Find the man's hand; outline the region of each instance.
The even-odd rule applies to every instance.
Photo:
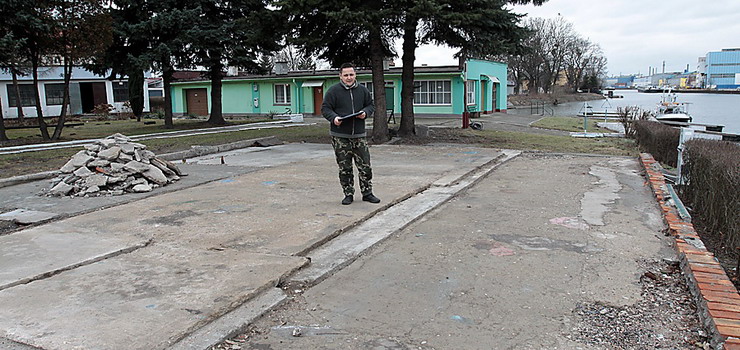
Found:
[[[340,126],[342,124],[342,120],[340,119],[338,118],[340,117],[335,117],[334,121],[333,122],[336,126]]]
[[[357,118],[361,119],[365,119],[366,118],[366,114],[363,110],[362,113],[357,116]]]

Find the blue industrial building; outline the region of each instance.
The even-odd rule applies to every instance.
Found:
[[[706,59],[706,87],[720,89],[736,89],[740,88],[740,48],[733,48],[729,49],[724,49],[718,52],[708,52]]]

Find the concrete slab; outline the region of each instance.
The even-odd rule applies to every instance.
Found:
[[[306,258],[258,254],[235,250],[194,250],[184,246],[156,244],[143,249],[60,274],[51,278],[0,291],[0,334],[6,338],[45,349],[163,349],[181,339],[194,330],[225,314],[266,288],[276,285],[280,279],[307,263]]]
[[[58,215],[59,214],[53,213],[33,210],[23,209],[17,209],[11,211],[0,214],[0,220],[4,220],[11,221],[18,224],[24,225],[33,224],[44,221],[48,220]]]
[[[63,221],[25,230],[15,234],[0,236],[0,280],[0,290],[41,278],[80,266],[91,263],[145,246],[151,238],[146,236],[112,235],[102,234],[94,228],[79,226],[72,222]]]
[[[234,174],[203,184],[140,199],[136,201],[95,211],[1,237],[9,240],[0,249],[10,251],[13,260],[2,263],[17,275],[46,278],[0,291],[0,305],[12,305],[0,311],[0,336],[46,349],[74,348],[87,349],[116,348],[115,344],[133,344],[127,348],[157,349],[182,339],[255,295],[256,291],[271,287],[288,271],[292,271],[305,262],[300,256],[391,206],[433,186],[439,186],[447,196],[459,178],[487,164],[500,155],[499,150],[458,146],[423,147],[390,145],[371,147],[375,193],[384,201],[379,205],[358,201],[349,206],[341,206],[342,195],[331,145],[295,144],[269,151],[224,152],[225,165],[188,164],[208,172],[209,178],[220,178],[219,170]],[[152,242],[145,247],[126,254],[108,254],[90,264],[89,256],[99,256],[95,249],[108,246],[132,246],[128,242]],[[45,241],[58,239],[61,252],[49,252],[54,245]],[[31,264],[22,254],[47,258]],[[56,256],[77,261],[60,263]],[[75,254],[78,245],[86,249],[90,250]],[[45,244],[34,248],[37,239]],[[253,169],[247,173],[238,173],[244,169]],[[24,254],[24,248],[36,251]],[[150,305],[165,305],[162,309]]]

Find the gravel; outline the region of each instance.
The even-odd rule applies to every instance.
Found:
[[[581,343],[613,349],[711,349],[707,337],[708,333],[702,325],[698,316],[697,309],[688,289],[684,278],[676,261],[639,261],[645,272],[640,278],[642,289],[640,301],[632,305],[622,306],[607,305],[599,302],[589,303],[579,303],[573,312],[577,319],[576,325],[566,337]]]

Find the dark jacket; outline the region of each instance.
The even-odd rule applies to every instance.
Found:
[[[335,117],[348,115],[360,111],[365,111],[367,117],[373,116],[374,106],[372,97],[368,89],[361,85],[357,84],[354,88],[346,89],[341,82],[330,87],[324,97],[322,108],[322,114],[331,124],[330,133],[333,136],[348,138],[357,138],[366,136],[365,125],[365,119],[361,119],[354,117],[343,120],[341,126],[336,126],[333,122]]]

